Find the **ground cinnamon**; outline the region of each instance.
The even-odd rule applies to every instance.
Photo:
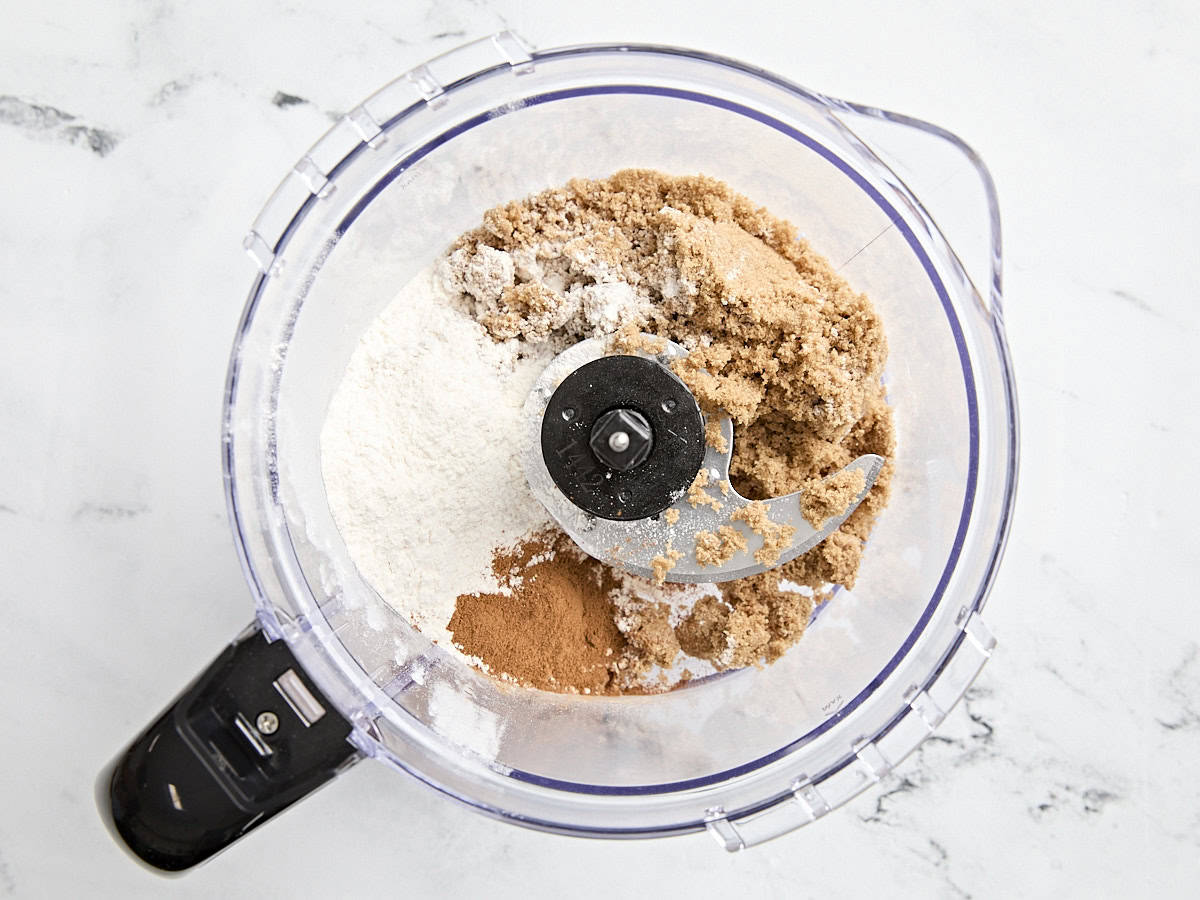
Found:
[[[611,569],[585,556],[564,533],[549,531],[522,542],[516,549],[497,553],[492,567],[503,592],[459,596],[449,627],[456,645],[466,653],[484,660],[492,674],[526,685],[553,691],[575,690],[584,693],[610,693],[627,641],[614,622],[614,610],[610,595],[619,584]]]

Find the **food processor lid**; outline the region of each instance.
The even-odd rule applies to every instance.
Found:
[[[255,221],[243,245],[258,268],[234,348],[227,385],[224,456],[228,503],[241,557],[267,636],[284,639],[327,698],[353,726],[349,739],[355,746],[490,814],[527,825],[576,834],[650,836],[707,828],[727,849],[748,846],[819,817],[882,777],[938,725],[990,656],[995,641],[980,617],[1007,535],[1016,474],[1016,410],[1000,305],[998,214],[990,178],[974,153],[952,134],[925,123],[816,94],[743,63],[676,48],[639,45],[585,46],[534,52],[508,31],[436,58],[396,79],[346,115],[293,167]],[[378,196],[424,158],[471,129],[526,108],[607,95],[668,98],[724,111],[786,136],[819,155],[879,206],[918,261],[944,308],[961,362],[968,408],[969,456],[960,524],[941,577],[912,631],[871,684],[856,696],[835,698],[822,725],[773,751],[709,776],[650,784],[612,785],[568,781],[449,751],[446,742],[393,701],[393,693],[423,674],[380,669],[348,650],[330,619],[338,585],[315,582],[299,559],[281,487],[276,405],[288,347],[312,271]],[[987,236],[990,268],[973,282],[931,215],[896,172],[904,158],[907,181],[921,182],[922,159],[934,147],[982,187],[981,226]],[[869,146],[855,131],[872,130]]]

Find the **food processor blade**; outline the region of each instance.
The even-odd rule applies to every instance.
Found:
[[[578,546],[595,559],[643,577],[682,583],[718,583],[760,574],[792,560],[821,543],[842,525],[872,489],[886,461],[880,455],[864,454],[825,480],[861,470],[864,483],[844,510],[815,527],[802,515],[803,490],[757,502],[741,496],[728,481],[735,432],[729,416],[716,417],[722,439],[705,445],[702,435],[708,419],[669,367],[689,353],[682,345],[656,336],[642,335],[625,353],[615,354],[612,338],[583,339],[553,358],[536,381],[523,410],[526,426],[523,462],[531,491]],[[622,471],[620,453],[614,458],[612,438],[628,453],[629,434],[610,425],[616,412],[628,417],[627,407],[657,419],[673,441],[660,434],[647,460]],[[697,551],[697,535],[727,534],[721,563]],[[660,374],[645,378],[632,364],[612,372],[596,364],[604,360],[645,360]],[[675,385],[667,401],[642,386],[656,380]],[[746,521],[754,505],[760,504],[768,527]],[[642,502],[644,493],[665,492],[661,502]],[[668,460],[655,465],[659,447]],[[671,410],[666,420],[661,414],[669,402]]]

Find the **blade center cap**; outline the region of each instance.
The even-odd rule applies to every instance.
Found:
[[[677,500],[692,482],[705,457],[704,421],[695,397],[674,373],[657,361],[640,355],[605,356],[584,364],[563,379],[547,403],[541,423],[542,459],[555,486],[571,503],[592,516],[616,520],[635,520],[657,515]]]

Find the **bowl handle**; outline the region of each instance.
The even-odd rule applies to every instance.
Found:
[[[913,117],[857,103],[826,98],[840,121],[860,143],[861,149],[881,162],[883,177],[909,198],[912,208],[929,217],[928,226],[942,234],[989,315],[1003,322],[1002,239],[998,196],[992,176],[978,153],[966,141],[944,128]]]
[[[362,757],[346,740],[352,728],[307,677],[284,640],[269,641],[256,623],[245,630],[99,775],[96,801],[109,828],[138,860],[161,872],[180,872],[206,860],[266,820],[320,787]]]

